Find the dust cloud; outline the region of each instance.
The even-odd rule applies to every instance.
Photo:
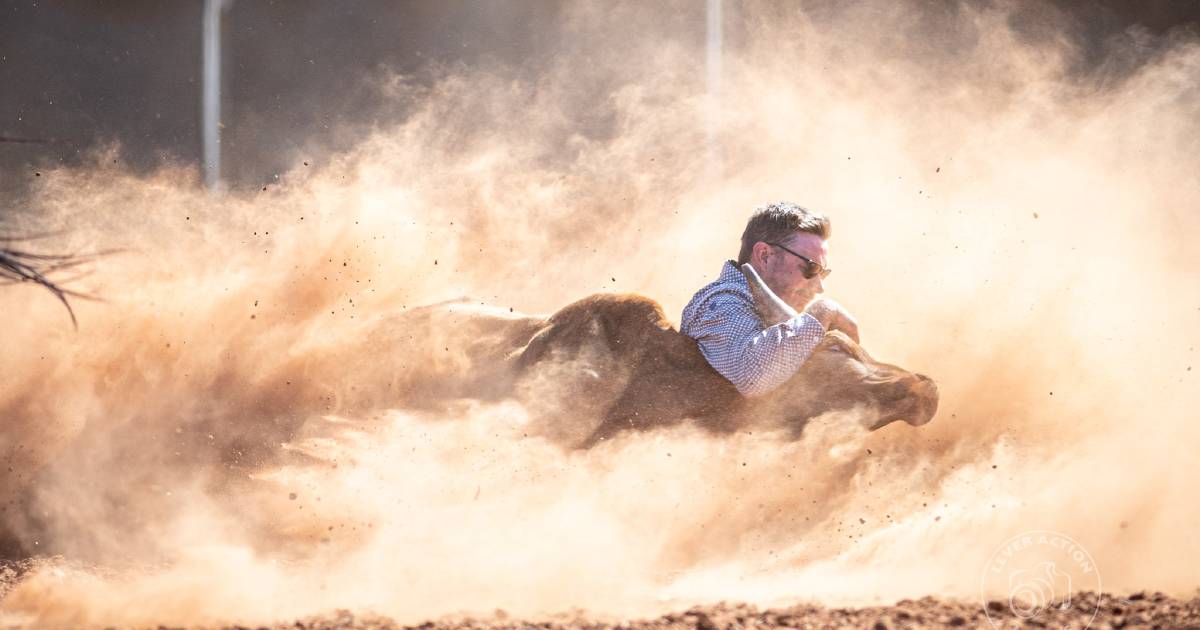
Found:
[[[73,285],[104,299],[77,303],[78,333],[53,298],[28,286],[0,291],[6,329],[0,347],[4,523],[11,555],[63,554],[25,577],[0,603],[0,619],[52,625],[265,622],[343,608],[370,610],[406,621],[457,613],[543,615],[580,608],[611,616],[648,614],[701,601],[869,603],[930,594],[973,599],[992,551],[1027,529],[1062,531],[1088,548],[1108,590],[1194,590],[1200,513],[1194,499],[1200,288],[1200,41],[1182,37],[1126,75],[1073,74],[1079,50],[1069,38],[1021,33],[1003,5],[940,11],[896,2],[796,13],[758,4],[730,11],[720,95],[705,92],[702,20],[690,27],[679,12],[635,5],[578,7],[564,15],[556,58],[520,67],[447,68],[432,87],[394,77],[375,86],[414,113],[316,168],[300,164],[266,189],[207,196],[189,167],[170,165],[147,177],[124,169],[118,147],[95,155],[89,167],[47,171],[8,229],[59,234],[38,244],[65,252],[119,249]],[[934,423],[865,433],[849,419],[827,418],[794,443],[758,433],[717,438],[687,427],[623,437],[587,452],[568,452],[529,432],[529,411],[510,401],[471,399],[413,408],[404,380],[463,363],[440,346],[471,331],[435,328],[377,334],[396,313],[465,294],[507,312],[546,313],[596,291],[632,291],[655,298],[673,315],[730,255],[751,208],[776,198],[796,201],[833,216],[831,294],[856,314],[871,354],[934,377],[943,401]],[[722,158],[718,175],[710,163],[705,131],[715,119]]]

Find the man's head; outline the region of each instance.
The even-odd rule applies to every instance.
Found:
[[[822,279],[828,268],[828,252],[826,243],[831,230],[828,218],[789,202],[779,202],[757,208],[748,222],[743,234],[738,264],[750,263],[772,290],[792,307],[802,309],[819,293],[823,292]]]

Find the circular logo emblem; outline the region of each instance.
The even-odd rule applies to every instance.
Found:
[[[995,550],[984,569],[981,580],[981,595],[984,611],[993,627],[998,627],[1005,611],[1023,621],[1033,620],[1050,608],[1066,609],[1071,607],[1073,594],[1088,591],[1096,592],[1097,598],[1085,628],[1094,620],[1099,608],[1101,585],[1099,572],[1091,555],[1076,541],[1063,533],[1046,530],[1033,530],[1013,536]]]

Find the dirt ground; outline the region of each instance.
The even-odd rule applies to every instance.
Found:
[[[1016,616],[1005,601],[989,601],[985,609],[977,602],[924,597],[917,600],[902,600],[893,605],[852,608],[831,608],[815,604],[803,604],[790,607],[761,609],[746,604],[730,603],[696,607],[654,618],[623,620],[591,616],[582,613],[562,614],[535,620],[512,619],[500,609],[488,617],[449,617],[413,625],[401,625],[388,618],[343,610],[304,619],[281,621],[269,626],[219,626],[224,630],[394,630],[578,630],[752,630],[758,628],[870,628],[874,630],[909,628],[1127,628],[1200,629],[1200,592],[1190,599],[1175,598],[1160,592],[1139,592],[1121,595],[1086,592],[1073,594],[1069,606],[1045,608],[1026,620]],[[47,561],[41,558],[18,561],[0,561],[0,612],[4,607],[4,598],[28,573]],[[163,625],[158,630],[176,627]],[[0,624],[6,630],[11,626]]]
[[[487,620],[444,620],[406,627],[424,630],[512,629],[541,628],[548,630],[585,629],[643,630],[662,629],[734,630],[777,627],[822,629],[827,628],[1004,628],[1035,627],[1058,628],[1200,628],[1200,597],[1185,601],[1157,593],[1136,593],[1123,598],[1101,596],[1099,610],[1092,620],[1098,597],[1093,593],[1076,594],[1070,609],[1043,612],[1024,622],[1010,612],[1006,603],[990,602],[988,614],[976,603],[947,601],[932,597],[903,601],[891,606],[856,608],[830,608],[814,605],[803,605],[786,608],[759,610],[751,606],[731,604],[695,608],[657,618],[618,622],[600,622],[582,617],[532,623],[495,618]],[[302,620],[273,627],[321,630],[360,628],[380,629],[405,627],[377,617],[358,617],[343,611],[336,615]]]
[[[987,611],[976,602],[947,600],[934,597],[900,601],[893,605],[856,608],[832,608],[811,604],[780,608],[759,609],[745,604],[723,603],[713,606],[700,606],[650,619],[624,620],[594,617],[578,613],[533,620],[512,619],[500,610],[485,618],[454,617],[428,621],[417,625],[401,625],[388,618],[342,610],[325,615],[297,620],[284,620],[269,626],[222,626],[227,629],[318,630],[379,630],[403,628],[417,630],[557,630],[578,629],[601,630],[685,630],[751,630],[757,628],[867,628],[878,630],[897,628],[1125,628],[1200,629],[1200,595],[1187,601],[1158,593],[1138,592],[1121,596],[1086,592],[1073,595],[1069,607],[1042,610],[1030,619],[1020,619],[1010,611],[1007,602],[995,601],[987,603]],[[3,598],[31,567],[33,562],[0,562],[0,611],[3,607]]]
[[[1097,597],[1093,592],[1076,594],[1069,609],[1044,611],[1027,620],[1017,619],[1003,602],[989,602],[988,615],[977,603],[947,601],[932,597],[901,601],[891,606],[856,608],[827,608],[816,604],[760,610],[752,606],[733,604],[699,607],[653,619],[622,621],[601,621],[578,616],[531,622],[506,619],[502,613],[487,619],[449,619],[408,626],[399,625],[386,618],[356,615],[348,611],[269,626],[273,629],[311,630],[388,629],[449,630],[519,630],[523,629],[654,630],[678,629],[719,630],[749,630],[757,628],[869,628],[873,629],[910,628],[1124,628],[1200,629],[1200,597],[1183,600],[1156,593],[1141,592],[1121,597],[1106,595],[1099,597],[1100,608],[1096,611]]]

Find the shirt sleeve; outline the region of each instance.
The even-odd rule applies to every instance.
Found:
[[[824,336],[825,330],[817,319],[805,313],[770,327],[764,327],[752,303],[742,295],[730,292],[722,292],[713,295],[701,305],[689,326],[689,335],[696,339],[702,352],[711,365],[745,396],[762,395],[779,386],[789,379],[808,358]]]

